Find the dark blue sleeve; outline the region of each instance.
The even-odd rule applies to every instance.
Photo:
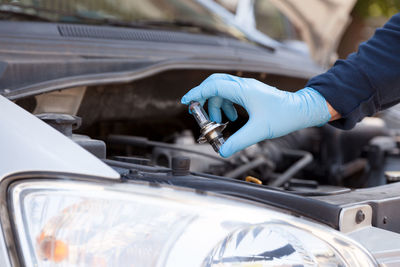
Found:
[[[350,129],[359,121],[366,116],[370,116],[379,111],[400,102],[400,12],[394,16],[385,24],[383,28],[377,29],[373,37],[369,40],[359,46],[357,53],[353,53],[345,60],[338,60],[332,68],[325,73],[312,78],[306,85],[313,88],[322,94],[335,110],[341,114],[342,118],[331,123],[334,126],[343,129]]]

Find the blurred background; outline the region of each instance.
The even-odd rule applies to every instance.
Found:
[[[351,14],[351,22],[345,32],[342,39],[339,44],[338,51],[339,58],[345,58],[348,54],[357,50],[358,44],[370,38],[373,34],[376,28],[383,26],[386,21],[392,16],[400,11],[400,0],[358,0]]]
[[[345,58],[351,53],[356,51],[359,44],[364,41],[368,40],[373,34],[376,28],[383,26],[386,21],[392,16],[400,11],[400,0],[360,0],[356,1],[348,0],[315,0],[293,1],[286,1],[262,0],[254,0],[254,6],[255,22],[257,29],[271,37],[280,41],[297,40],[302,40],[307,42],[306,38],[302,35],[301,23],[296,23],[296,18],[289,13],[281,4],[283,1],[292,5],[299,5],[295,8],[303,7],[310,10],[307,20],[312,23],[312,19],[319,16],[322,18],[316,19],[316,23],[323,27],[331,17],[337,15],[339,9],[335,10],[336,6],[341,5],[345,6],[341,11],[344,17],[344,13],[350,13],[350,17],[344,24],[343,33],[336,33],[338,38],[336,46],[338,58]],[[214,0],[232,12],[236,12],[239,3],[247,0]],[[335,57],[329,60],[328,65],[334,63]],[[324,9],[331,12],[330,14],[324,14]],[[332,35],[332,33],[327,34]]]

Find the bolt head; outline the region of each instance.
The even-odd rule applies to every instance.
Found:
[[[365,220],[365,215],[363,211],[362,210],[358,210],[355,217],[355,221],[358,225],[359,224]]]

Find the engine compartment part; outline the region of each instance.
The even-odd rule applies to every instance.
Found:
[[[278,177],[275,181],[270,184],[273,186],[281,186],[286,182],[294,175],[299,171],[312,162],[313,158],[312,154],[306,151],[296,150],[285,150],[283,151],[286,155],[293,156],[299,156],[300,158],[299,160],[294,163],[294,164]]]
[[[72,131],[78,129],[81,125],[82,121],[80,117],[75,116],[67,114],[48,113],[44,113],[42,114],[37,114],[36,117],[37,117],[51,126],[63,134],[69,137],[73,136],[72,135]]]
[[[174,157],[181,156],[192,158],[192,171],[203,172],[243,180],[247,176],[251,174],[264,182],[264,184],[273,184],[273,186],[281,186],[290,180],[297,173],[309,164],[313,159],[312,154],[306,151],[291,149],[280,148],[280,139],[273,141],[267,141],[272,143],[262,148],[263,143],[256,145],[228,159],[223,158],[215,155],[209,146],[195,143],[194,137],[187,132],[180,136],[178,134],[175,140],[175,144],[153,141],[151,141],[144,137],[120,135],[111,135],[107,138],[107,142],[111,145],[116,145],[131,146],[135,152],[138,148],[153,148],[150,154],[151,162],[156,165],[160,165],[168,167],[172,167]],[[278,173],[273,173],[280,161],[285,160],[291,161],[298,157],[301,157],[280,174]],[[274,154],[275,158],[270,157]]]
[[[102,159],[106,158],[106,146],[104,141],[92,139],[89,136],[77,134],[73,134],[73,130],[78,129],[81,125],[82,121],[80,117],[75,116],[67,114],[47,113],[35,115],[45,122],[63,134],[70,138],[76,143],[84,148],[91,153],[97,157]]]
[[[43,94],[35,96],[36,106],[33,112],[35,114],[49,113],[66,114],[76,115],[86,90],[86,87],[77,87],[66,90],[58,91],[50,92],[52,93]]]

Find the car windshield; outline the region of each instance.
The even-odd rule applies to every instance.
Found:
[[[184,30],[197,32],[222,33],[233,35],[238,38],[243,38],[243,35],[236,29],[224,23],[219,17],[208,10],[201,5],[195,0],[90,0],[12,0],[1,0],[0,9],[3,13],[25,15],[25,20],[29,15],[33,18],[47,20],[53,22],[82,23],[85,24],[107,24],[123,26],[148,26],[178,28]]]
[[[255,27],[261,32],[274,39],[279,41],[296,40],[300,40],[299,32],[288,18],[269,0],[253,0],[254,9],[254,13]],[[221,5],[233,14],[235,14],[237,11],[239,0],[212,0]]]
[[[255,0],[255,4],[254,8],[255,14],[256,26],[258,30],[275,39],[280,41],[293,40],[301,40],[299,33],[295,27],[291,22],[284,14],[280,12],[278,8],[273,5],[271,1],[263,0]]]

